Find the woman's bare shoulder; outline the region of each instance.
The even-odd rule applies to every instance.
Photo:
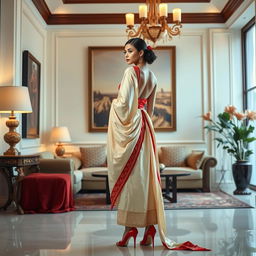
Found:
[[[152,72],[154,71],[149,70],[150,76],[152,83],[152,84],[156,85],[157,83],[157,79],[154,73]]]
[[[129,73],[133,73],[134,71],[134,70],[133,66],[130,66],[126,68],[124,72],[124,74]]]

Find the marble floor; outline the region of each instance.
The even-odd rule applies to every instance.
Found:
[[[251,256],[256,255],[256,212],[255,208],[244,208],[242,209],[217,209],[173,210],[166,210],[167,229],[168,237],[173,240],[180,242],[189,240],[204,247],[213,249],[209,252],[173,251],[165,250],[161,244],[158,235],[156,238],[154,251],[151,247],[140,247],[139,245],[134,249],[131,242],[127,248],[120,248],[115,246],[115,242],[120,239],[123,229],[122,227],[116,225],[116,211],[78,211],[60,214],[50,214],[18,215],[11,209],[0,212],[0,255],[9,256],[56,256],[61,255],[84,256],[176,256],[184,255],[205,256]],[[251,196],[237,196],[237,197],[255,207],[256,197],[256,192],[253,192]],[[139,228],[139,234],[138,241],[142,239],[143,230]],[[232,188],[225,188],[227,192],[232,192]]]

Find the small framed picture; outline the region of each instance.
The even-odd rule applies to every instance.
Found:
[[[41,66],[39,61],[28,51],[23,51],[22,78],[22,85],[28,87],[32,108],[33,113],[26,114],[22,114],[22,137],[30,139],[39,138],[40,130],[40,80]]]

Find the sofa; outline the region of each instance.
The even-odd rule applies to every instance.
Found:
[[[91,191],[101,191],[106,189],[105,182],[105,178],[93,177],[92,173],[103,171],[107,171],[106,145],[89,145],[76,147],[74,151],[70,152],[60,159],[56,159],[48,160],[45,153],[42,157],[40,164],[40,169],[45,172],[46,171],[53,172],[53,169],[60,170],[69,169],[72,178],[74,194],[81,190],[81,189],[86,192]],[[158,154],[161,165],[164,170],[173,170],[183,172],[185,171],[190,173],[190,176],[177,177],[177,189],[200,189],[201,191],[208,192],[210,191],[210,169],[216,166],[217,162],[216,158],[207,155],[205,150],[192,149],[188,146],[164,145],[160,145],[158,148]],[[165,189],[165,183],[162,177],[162,188]],[[52,157],[51,153],[47,153]]]

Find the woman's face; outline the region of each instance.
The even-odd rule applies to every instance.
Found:
[[[128,65],[135,64],[136,66],[139,62],[139,61],[143,54],[143,51],[141,51],[139,52],[133,45],[129,44],[128,43],[125,47],[124,51],[125,57],[125,59]]]

